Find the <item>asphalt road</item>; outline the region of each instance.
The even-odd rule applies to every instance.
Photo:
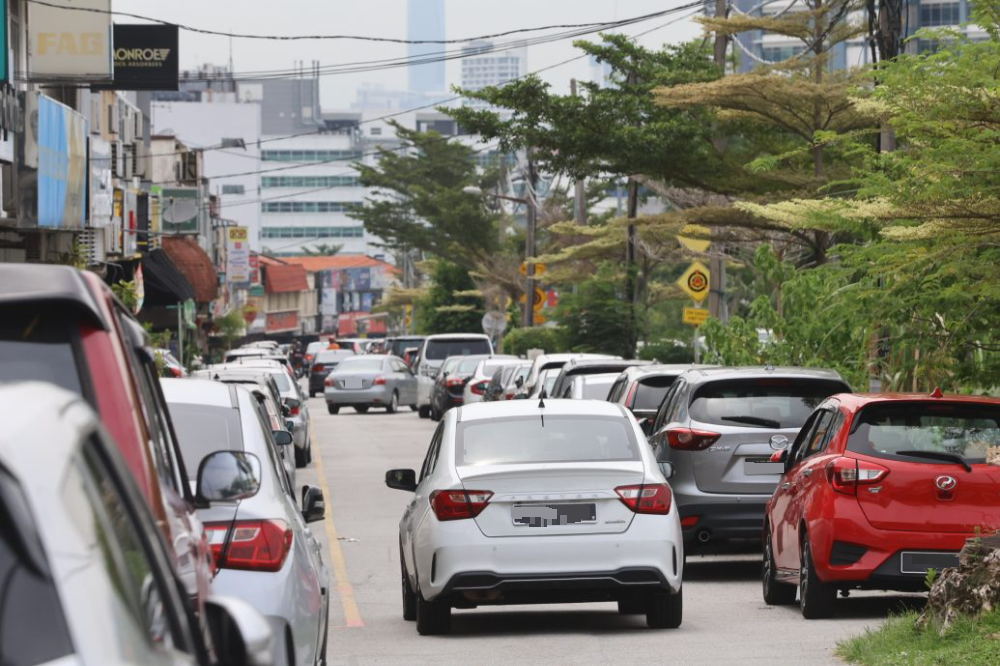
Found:
[[[657,664],[769,666],[808,666],[842,663],[832,654],[837,641],[864,631],[907,602],[907,598],[879,593],[856,594],[838,601],[836,620],[804,621],[796,608],[771,608],[762,602],[758,578],[759,558],[753,554],[722,556],[690,556],[684,577],[684,621],[678,630],[648,630],[643,616],[620,616],[613,604],[501,607],[454,611],[452,635],[437,637],[419,637],[413,623],[402,620],[398,560],[398,522],[409,499],[406,493],[385,488],[384,472],[397,466],[419,469],[435,425],[406,409],[393,416],[377,410],[363,416],[345,408],[339,416],[328,416],[322,399],[310,399],[315,449],[323,458],[298,474],[299,482],[326,487],[328,520],[312,528],[327,548],[333,587],[328,655],[330,666],[381,664],[423,665],[556,664]]]

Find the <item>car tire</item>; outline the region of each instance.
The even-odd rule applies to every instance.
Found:
[[[329,629],[327,625],[324,629],[323,639],[320,650],[316,660],[317,666],[327,666],[327,649]]]
[[[834,617],[837,587],[821,581],[817,575],[807,534],[802,537],[799,594],[799,602],[801,613],[805,619],[822,619]]]
[[[360,414],[366,414],[369,410],[369,406],[367,405],[357,405],[353,407],[355,411]]]
[[[302,468],[306,467],[308,463],[306,450],[295,447],[294,455],[296,468]]]
[[[416,609],[416,618],[417,630],[420,635],[437,635],[450,633],[451,625],[451,606],[443,602],[426,601],[421,594],[417,592]]]
[[[769,527],[764,527],[767,531],[763,541],[762,584],[762,591],[765,604],[772,606],[787,606],[795,603],[797,590],[794,585],[778,582],[777,577],[777,569],[773,554],[772,540]]]
[[[411,405],[409,405],[410,409],[414,412],[419,412],[420,410],[420,408],[415,404]]]
[[[421,406],[417,408],[419,418],[426,419],[430,417],[430,406]]]
[[[638,599],[618,600],[618,613],[624,615],[640,615],[646,612],[646,605],[644,599]]]
[[[307,464],[311,464],[313,462],[312,445],[311,439],[307,444],[306,449],[306,458]]]
[[[327,404],[328,414],[335,415],[339,414],[340,407],[337,405]]]
[[[431,409],[430,407],[431,412],[430,417],[432,421],[438,422],[441,420],[442,416],[441,412],[437,409],[435,405],[432,404]]]
[[[398,393],[394,391],[391,397],[390,403],[386,407],[386,413],[391,414],[397,413],[398,409]]]
[[[411,585],[407,574],[403,557],[402,551],[400,548],[401,577],[402,595],[403,617],[404,621],[415,621],[417,618],[417,594],[413,589]]]
[[[675,628],[681,626],[683,613],[683,589],[681,588],[676,593],[660,592],[654,592],[648,596],[646,610],[646,618],[647,626],[654,629]]]

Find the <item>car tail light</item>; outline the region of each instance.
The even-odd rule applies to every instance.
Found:
[[[446,378],[444,384],[448,387],[455,387],[464,386],[467,380],[461,377],[450,377]]]
[[[635,382],[630,389],[626,398],[624,404],[627,408],[631,409],[631,406],[639,385],[639,382]]]
[[[689,516],[681,519],[680,523],[682,528],[688,528],[693,527],[697,524],[701,517],[696,515],[694,516]]]
[[[334,386],[334,382],[332,378],[328,376],[324,381],[324,386],[332,387]]]
[[[289,408],[289,415],[291,416],[295,416],[299,415],[300,411],[300,406],[296,405]]]
[[[385,377],[383,376],[376,376],[374,380],[373,381],[373,385],[377,386],[386,385],[387,381]]]
[[[176,367],[170,366],[169,369],[175,378],[180,378],[184,375],[181,369]]]
[[[698,451],[707,449],[722,436],[718,433],[687,428],[675,428],[665,432],[669,446],[673,449],[693,451]]]
[[[281,569],[292,545],[293,534],[286,522],[279,520],[251,520],[234,522],[206,523],[205,529],[217,569],[232,569],[273,572]],[[230,527],[232,532],[227,551],[223,552]]]
[[[311,354],[307,354],[304,356],[304,360],[307,361],[307,362],[312,360],[313,356]]]
[[[615,490],[622,502],[635,513],[646,514],[666,514],[670,511],[672,496],[670,489],[666,484],[641,484],[616,487]]]
[[[510,400],[514,399],[515,393],[515,391],[506,391],[504,395],[504,399],[506,400]]]
[[[437,490],[432,492],[430,496],[430,503],[439,521],[446,521],[473,518],[479,515],[486,507],[493,494],[491,491],[473,490]]]
[[[490,382],[489,380],[484,380],[486,381],[481,381],[472,385],[470,390],[473,394],[480,395],[484,395],[488,386]]]
[[[827,478],[833,489],[838,492],[849,495],[856,495],[858,486],[878,483],[887,476],[890,470],[882,465],[866,461],[843,457],[839,457],[828,463],[826,470]]]
[[[312,371],[315,372],[321,372],[325,369],[323,364],[317,364],[312,367]]]

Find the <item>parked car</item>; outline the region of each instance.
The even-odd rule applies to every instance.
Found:
[[[578,400],[587,399],[606,401],[609,392],[614,382],[619,376],[617,372],[601,374],[581,374],[573,375],[569,381],[565,382],[562,395],[554,395],[553,397]]]
[[[320,489],[303,486],[301,512],[295,492],[281,472],[277,446],[291,446],[290,436],[276,438],[262,418],[251,393],[241,387],[200,379],[177,380],[163,379],[164,392],[178,424],[182,450],[189,469],[199,469],[197,480],[201,497],[219,499],[198,510],[209,533],[218,572],[212,591],[244,599],[265,616],[274,634],[274,662],[294,666],[314,666],[325,663],[329,604],[329,573],[322,559],[322,547],[309,531],[308,523],[324,520],[325,502]]]
[[[238,599],[209,596],[203,611],[210,631],[207,642],[202,636],[202,620],[183,597],[184,586],[172,564],[174,559],[132,474],[95,413],[79,393],[41,382],[11,382],[0,386],[0,419],[6,424],[0,436],[0,577],[3,581],[0,620],[0,664],[102,664],[210,666],[270,665],[271,633],[260,614]]]
[[[288,357],[284,354],[267,349],[255,348],[243,349],[233,350],[226,353],[224,364],[229,365],[248,363],[255,363],[261,361],[271,361],[280,365],[286,369],[290,377],[295,377],[295,369]],[[249,352],[247,353],[235,353],[237,352]]]
[[[203,618],[203,634],[209,630],[202,610],[212,579],[211,555],[202,526],[193,509],[194,497],[185,479],[186,474],[170,416],[161,393],[154,353],[145,330],[95,273],[54,265],[0,263],[0,382],[39,381],[52,383],[79,395],[98,411],[99,417],[119,449],[173,555],[173,564],[199,617]]]
[[[316,354],[327,347],[327,343],[319,341],[315,341],[309,343],[306,347],[304,354],[303,360],[307,373],[315,359]]]
[[[487,356],[474,355],[470,356],[460,356],[447,358],[440,368],[433,384],[431,402],[431,419],[438,422],[442,415],[450,408],[463,403],[463,397],[466,384],[472,376],[477,366]]]
[[[986,526],[1000,526],[1000,502],[996,501],[1000,480],[1000,466],[987,464],[987,451],[1000,445],[1000,400],[994,398],[944,395],[937,391],[931,394],[836,395],[823,402],[806,421],[791,447],[773,456],[783,470],[781,482],[768,504],[764,526],[763,594],[766,604],[794,604],[798,587],[800,611],[808,619],[833,616],[837,591],[857,588],[925,592],[928,571],[957,566],[959,550]]]
[[[515,395],[515,399],[522,399],[526,398],[535,399],[539,399],[542,395],[543,389],[546,396],[551,395],[553,389],[556,381],[561,371],[561,367],[551,367],[540,372],[534,386],[529,390],[522,386]]]
[[[420,473],[404,468],[386,473],[387,486],[415,493],[399,524],[404,620],[416,620],[419,634],[446,633],[450,628],[451,609],[500,604],[618,601],[621,612],[645,612],[647,624],[655,629],[681,625],[683,546],[678,516],[671,491],[632,417],[624,409],[606,402],[550,400],[542,407],[534,400],[471,405],[449,411],[434,433]]]
[[[353,351],[347,350],[333,350],[325,349],[318,352],[310,368],[308,388],[308,395],[311,397],[324,392],[326,376],[343,360],[355,355]]]
[[[616,381],[609,392],[608,401],[620,404],[632,412],[647,436],[651,434],[653,422],[666,394],[678,376],[691,369],[714,367],[709,365],[699,366],[688,364],[634,366],[625,369]]]
[[[572,359],[611,359],[617,357],[601,354],[559,353],[555,354],[541,354],[534,359],[532,366],[518,393],[527,396],[536,396],[540,391],[537,387],[540,375],[545,371],[558,370],[566,363]],[[558,376],[557,372],[548,376]]]
[[[324,396],[329,414],[338,414],[341,407],[350,406],[359,413],[366,413],[372,407],[384,407],[387,413],[396,413],[401,405],[407,405],[416,410],[417,391],[416,378],[411,370],[397,357],[389,355],[365,355],[344,359],[325,379]]]
[[[431,401],[434,382],[445,359],[455,356],[487,356],[493,353],[492,343],[489,337],[483,334],[442,334],[428,336],[422,343],[417,359],[413,366],[418,379],[418,411],[421,418],[429,418],[431,414]]]
[[[492,376],[506,364],[521,360],[517,357],[509,355],[494,355],[478,362],[470,377],[466,382],[463,392],[463,404],[470,404],[484,400],[486,390],[491,381]]]
[[[156,362],[162,376],[179,378],[188,376],[188,372],[184,367],[168,349],[155,348],[154,353]]]
[[[672,462],[675,475],[671,480],[686,540],[703,548],[712,543],[733,539],[759,539],[765,508],[778,483],[780,474],[766,465],[758,467],[757,462],[767,462],[773,452],[770,443],[793,440],[813,409],[831,395],[850,391],[850,387],[837,373],[829,370],[798,368],[767,367],[689,369],[675,380],[658,412],[650,441],[658,460]]]
[[[533,364],[529,361],[520,361],[513,363],[507,363],[495,371],[483,395],[483,402],[513,399],[518,387],[516,380],[520,379],[522,383]]]
[[[574,377],[588,375],[614,373],[616,376],[629,367],[639,367],[651,365],[650,361],[632,359],[632,360],[609,358],[602,359],[584,358],[573,358],[562,365],[560,372],[549,394],[555,396],[563,396],[566,385],[572,381]],[[606,394],[599,399],[607,399]]]

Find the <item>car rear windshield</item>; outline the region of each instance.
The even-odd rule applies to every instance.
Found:
[[[471,360],[464,360],[459,362],[454,372],[455,374],[466,375],[471,375],[479,364],[480,360],[478,359]]]
[[[83,391],[73,345],[74,332],[72,328],[75,319],[51,307],[23,307],[19,306],[0,309],[0,381],[24,381],[33,380],[49,382],[78,394]]]
[[[967,463],[985,463],[987,449],[1000,446],[1000,407],[965,403],[933,402],[894,402],[866,406],[853,422],[847,448],[851,451],[883,458],[912,462],[947,463],[947,458],[958,456]]]
[[[636,410],[657,410],[660,406],[667,392],[676,379],[676,376],[658,376],[648,378],[640,379],[633,402],[631,409]]]
[[[270,373],[276,383],[279,392],[283,393],[288,392],[293,390],[291,381],[286,373],[282,372],[273,372],[275,373]]]
[[[465,356],[491,353],[490,345],[488,339],[436,339],[427,342],[424,358],[428,360],[443,360],[452,356]]]
[[[696,389],[689,409],[691,418],[700,422],[721,425],[774,428],[800,428],[811,413],[823,400],[836,393],[849,392],[849,387],[842,382],[820,379],[774,377],[770,378],[722,380],[708,383]]]
[[[325,363],[338,363],[348,357],[354,356],[354,352],[347,350],[325,350],[318,353],[316,360],[316,362],[320,364]]]
[[[492,377],[493,374],[507,363],[507,361],[496,361],[492,362],[487,362],[483,364],[482,375]]]
[[[526,417],[500,419],[460,424],[456,438],[456,464],[460,466],[568,462],[619,461],[639,460],[639,451],[633,436],[625,421],[619,418],[567,416],[544,416],[540,414]]]
[[[402,358],[404,356],[406,349],[413,347],[418,347],[423,340],[423,338],[404,338],[393,340],[389,346],[388,353]]]
[[[606,400],[610,391],[612,385],[617,377],[617,374],[609,377],[591,377],[584,381],[583,394],[583,399]]]
[[[171,402],[169,408],[179,442],[184,463],[190,480],[195,480],[200,463],[207,455],[220,450],[229,450],[242,451],[244,447],[239,413],[235,408]]]
[[[384,362],[382,359],[377,359],[358,357],[345,359],[340,363],[337,369],[340,372],[377,372],[382,370]]]

